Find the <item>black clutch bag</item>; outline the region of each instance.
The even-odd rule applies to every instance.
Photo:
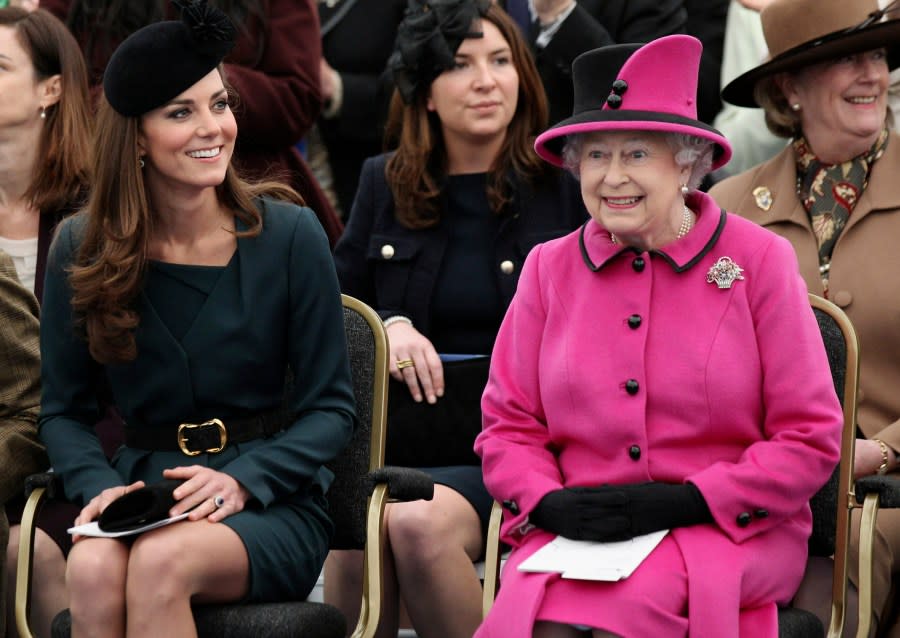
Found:
[[[184,482],[180,480],[165,480],[160,482],[129,492],[108,505],[101,515],[98,521],[99,528],[105,532],[121,532],[134,529],[169,518],[169,511],[176,503],[173,493],[176,488]]]
[[[490,358],[485,356],[444,362],[445,393],[435,404],[413,401],[406,383],[391,379],[389,384],[386,454],[386,464],[413,467],[436,467],[456,465],[480,465],[480,460],[473,450],[475,437],[480,433],[482,425],[480,403],[489,374]]]

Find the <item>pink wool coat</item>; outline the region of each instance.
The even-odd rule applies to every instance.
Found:
[[[611,243],[609,234],[593,221],[577,232],[536,247],[526,261],[516,294],[496,340],[489,382],[482,401],[484,428],[476,442],[488,491],[505,506],[502,536],[513,548],[495,606],[476,635],[480,637],[529,637],[545,591],[557,577],[519,572],[516,566],[553,537],[528,524],[528,514],[546,493],[564,486],[691,481],[702,493],[716,522],[671,531],[684,559],[688,584],[689,635],[693,638],[777,637],[776,604],[791,599],[803,574],[812,519],[807,501],[827,479],[838,460],[841,414],[820,336],[791,244],[763,228],[721,211],[707,195],[698,192],[688,203],[699,214],[695,228],[684,238],[652,253],[639,253]],[[730,257],[744,272],[728,289],[707,281],[707,274],[721,257]],[[649,627],[636,627],[634,636],[651,635]]]

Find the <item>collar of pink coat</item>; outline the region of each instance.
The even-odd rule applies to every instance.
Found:
[[[678,273],[690,268],[702,259],[714,246],[724,227],[727,220],[725,213],[708,194],[701,192],[694,192],[687,197],[686,203],[696,214],[696,222],[690,232],[682,238],[650,252],[663,258]],[[580,244],[586,267],[595,271],[599,270],[616,257],[623,254],[637,254],[638,250],[612,243],[609,233],[594,220],[589,220],[581,229]]]

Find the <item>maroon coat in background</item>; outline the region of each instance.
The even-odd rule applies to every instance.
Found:
[[[245,26],[239,27],[237,45],[225,61],[226,77],[239,94],[240,102],[235,109],[239,131],[236,150],[236,162],[246,176],[253,178],[268,172],[275,178],[281,174],[304,198],[321,221],[332,247],[344,228],[295,146],[317,119],[322,103],[319,73],[321,53],[318,19],[314,0],[262,0],[268,23],[264,41],[259,36],[261,26],[256,18],[251,17]],[[93,86],[99,85],[111,51],[96,45],[88,61]],[[65,21],[74,0],[42,0],[41,7]],[[74,33],[84,49],[86,33]]]

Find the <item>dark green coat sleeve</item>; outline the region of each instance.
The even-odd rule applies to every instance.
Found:
[[[56,470],[62,474],[68,496],[87,500],[106,487],[123,484],[119,475],[157,480],[148,469],[202,463],[233,475],[264,506],[316,484],[327,487],[330,474],[322,466],[344,447],[353,429],[355,412],[338,285],[325,234],[310,210],[268,201],[261,205],[264,223],[260,236],[238,238],[238,251],[198,315],[193,328],[179,341],[172,336],[144,294],[138,301],[142,320],[137,330],[138,357],[133,361],[101,368],[88,355],[86,342],[73,330],[65,265],[71,261],[75,248],[68,228],[64,228],[52,254],[45,295],[55,314],[52,330],[42,337],[51,381],[45,388],[41,430]],[[180,422],[220,417],[227,423],[231,416],[271,410],[281,401],[286,366],[291,369],[295,381],[287,401],[291,422],[284,432],[272,438],[237,445],[229,455],[188,458],[176,453],[153,453],[153,460],[138,461],[141,450],[124,450],[115,461],[117,472],[108,465],[90,426],[98,417],[95,380],[105,374],[116,404],[130,427],[169,428]]]
[[[283,435],[240,456],[223,468],[249,490],[258,501],[265,506],[305,487],[321,473],[323,464],[334,458],[348,442],[355,425],[355,410],[338,282],[326,236],[310,211],[306,209],[293,230],[293,239],[287,263],[290,306],[288,337],[289,364],[295,376],[289,406],[294,415],[294,422]]]
[[[101,372],[100,366],[91,358],[86,342],[75,325],[71,308],[71,291],[68,281],[68,270],[77,251],[76,237],[83,218],[70,218],[61,225],[58,235],[51,246],[46,275],[41,324],[41,366],[42,388],[39,433],[46,446],[54,470],[62,476],[66,496],[77,503],[84,504],[104,489],[123,484],[121,477],[109,464],[92,426],[101,418],[95,383]]]

